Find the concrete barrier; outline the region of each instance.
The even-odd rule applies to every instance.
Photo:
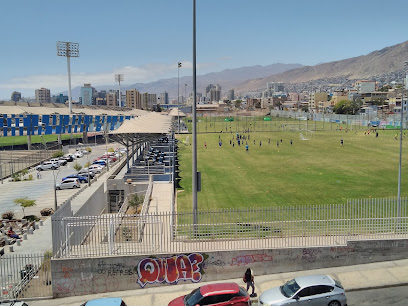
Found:
[[[247,267],[251,268],[256,275],[260,275],[341,266],[402,259],[408,258],[408,238],[399,240],[383,240],[351,241],[345,246],[276,249],[215,252],[207,252],[183,254],[167,254],[151,256],[118,256],[89,258],[53,259],[51,263],[52,268],[53,290],[54,297],[62,297],[138,289],[188,282],[198,283],[202,281],[217,281],[234,278],[241,278]]]

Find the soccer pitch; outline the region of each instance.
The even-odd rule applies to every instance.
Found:
[[[275,207],[345,203],[347,199],[387,197],[396,197],[398,184],[399,140],[394,139],[398,131],[389,131],[378,130],[378,139],[373,131],[367,136],[364,130],[347,130],[314,131],[310,140],[300,140],[300,132],[306,137],[306,131],[252,132],[249,140],[244,140],[244,145],[237,146],[236,132],[197,134],[197,169],[201,172],[202,182],[202,191],[198,193],[198,209],[203,210],[210,210],[222,208],[263,207]],[[191,211],[192,204],[192,145],[192,134],[188,135],[179,135],[180,187],[177,198],[177,211]],[[408,174],[407,159],[408,137],[403,138],[403,150],[401,196],[408,196]],[[247,141],[249,147],[248,154],[244,146]],[[341,138],[345,143],[341,147]],[[234,147],[229,141],[236,143]],[[184,143],[187,136],[189,141]],[[219,147],[219,140],[223,142]],[[289,144],[292,139],[293,145]]]

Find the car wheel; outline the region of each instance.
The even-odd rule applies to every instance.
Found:
[[[328,306],[341,306],[341,304],[337,301],[333,301],[329,302]]]
[[[60,187],[56,187],[56,190],[61,190],[61,188]]]
[[[57,169],[53,166],[53,167],[50,168],[53,170]]]

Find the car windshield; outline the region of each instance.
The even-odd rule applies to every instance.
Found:
[[[203,297],[200,292],[200,288],[196,288],[198,289],[193,290],[190,294],[186,295],[184,299],[185,305],[189,306],[193,306],[197,304]]]
[[[293,279],[289,281],[282,286],[280,288],[281,293],[286,297],[290,298],[291,297],[300,289],[300,286],[296,283],[295,279]]]

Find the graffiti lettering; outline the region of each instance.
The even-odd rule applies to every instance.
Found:
[[[132,269],[131,269],[127,267],[126,268],[124,264],[118,263],[108,264],[101,260],[98,264],[98,274],[103,274],[109,276],[118,276],[129,275],[133,275],[133,273]]]
[[[231,267],[232,266],[238,265],[237,266],[250,264],[251,263],[268,261],[272,261],[272,256],[271,256],[264,254],[253,254],[255,255],[250,255],[238,256],[232,259]]]
[[[62,267],[63,278],[71,278],[71,276],[72,268],[68,267]]]
[[[182,280],[190,280],[194,282],[199,282],[202,277],[200,264],[202,264],[205,258],[200,254],[194,253],[189,255],[179,255],[166,258],[154,259],[156,258],[147,258],[140,260],[137,267],[138,275],[138,279],[137,283],[143,288],[146,284],[161,283],[165,282],[171,284],[175,284]]]

